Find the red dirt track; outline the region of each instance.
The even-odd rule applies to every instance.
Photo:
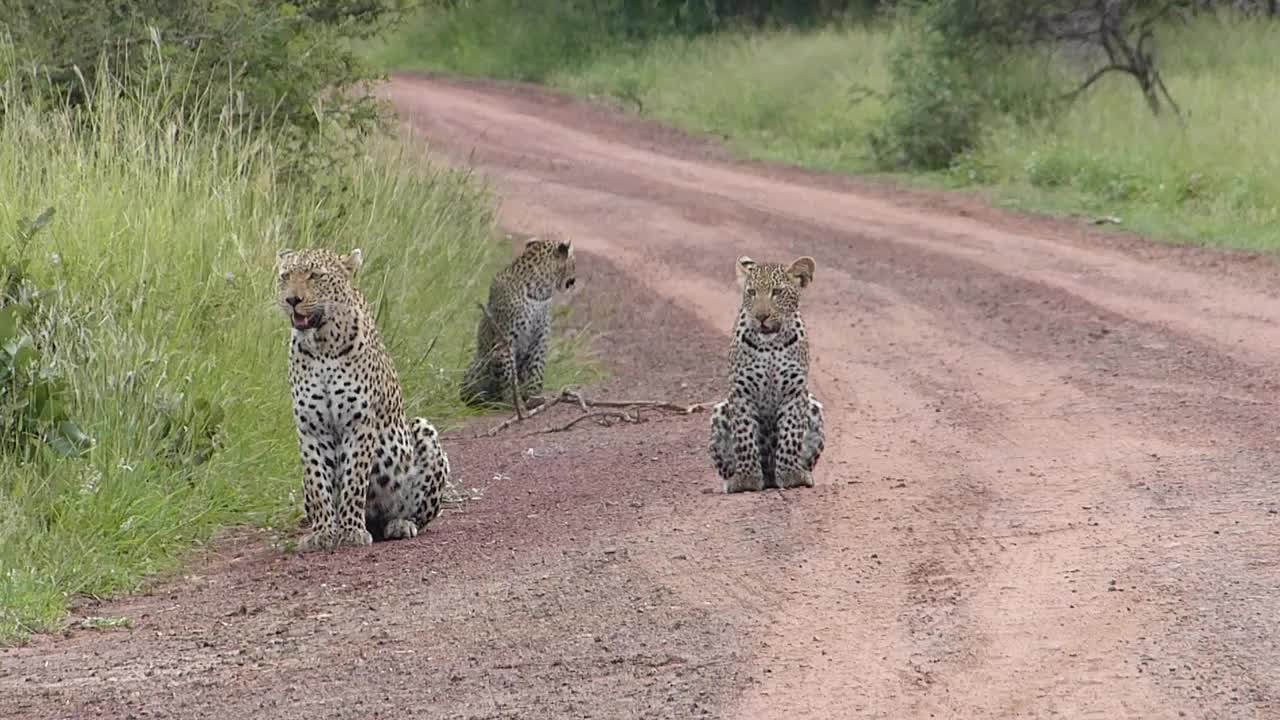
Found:
[[[1276,351],[1280,346],[1280,271],[1270,259],[1167,246],[990,209],[971,197],[917,192],[729,159],[712,144],[539,89],[399,75],[387,90],[412,127],[440,154],[491,177],[509,230],[562,233],[579,247],[576,316],[596,330],[613,378],[588,395],[695,402],[719,399],[737,296],[731,264],[740,253],[777,262],[812,254],[819,270],[802,303],[813,344],[812,388],[827,407],[827,447],[812,489],[723,496],[706,453],[706,413],[603,428],[585,422],[564,433],[531,433],[574,418],[567,405],[490,440],[447,439],[456,474],[484,496],[446,514],[418,539],[320,555],[286,556],[248,535],[148,594],[84,609],[82,614],[130,617],[133,629],[46,636],[0,655],[0,718],[730,718],[772,720],[799,718],[1280,718],[1280,518]]]

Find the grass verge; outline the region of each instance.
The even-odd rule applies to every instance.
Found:
[[[1030,125],[998,120],[987,128],[978,147],[963,156],[948,172],[901,179],[937,186],[990,188],[995,201],[1034,211],[1119,217],[1124,227],[1165,239],[1270,252],[1280,246],[1280,147],[1273,140],[1271,121],[1280,107],[1280,24],[1220,16],[1164,29],[1159,39],[1166,83],[1186,114],[1185,124],[1151,115],[1131,79],[1120,75],[1103,80],[1052,124]],[[444,22],[409,24],[439,42],[413,44],[398,35],[385,39],[372,54],[388,68],[422,68],[539,81],[585,95],[610,96],[639,113],[685,129],[717,135],[744,156],[854,174],[876,172],[867,137],[883,119],[882,95],[888,84],[887,59],[895,31],[887,26],[858,26],[809,32],[725,33],[692,39],[664,38],[638,48],[604,38],[587,47],[551,43],[532,73],[515,64],[520,59],[496,31],[478,32],[467,14],[458,11]],[[483,27],[502,28],[502,19],[490,11]]]
[[[425,163],[419,150],[387,138],[376,138],[313,185],[284,185],[275,171],[281,150],[269,138],[226,127],[183,126],[167,93],[101,93],[92,108],[78,113],[33,105],[23,97],[0,93],[0,279],[12,274],[34,307],[17,330],[0,322],[5,341],[21,331],[32,341],[19,363],[31,362],[30,383],[49,379],[65,416],[93,440],[84,455],[66,457],[6,421],[21,411],[30,389],[10,377],[0,385],[0,428],[12,431],[0,467],[0,644],[59,626],[71,595],[107,596],[131,590],[147,575],[176,566],[185,551],[228,524],[292,528],[300,515],[300,468],[286,376],[288,326],[275,304],[274,261],[280,247],[363,248],[366,262],[357,281],[376,306],[379,325],[400,371],[409,412],[428,416],[445,428],[469,412],[457,404],[456,381],[466,363],[487,281],[511,251],[497,233],[489,192],[466,173]],[[557,345],[550,378],[567,383],[589,368],[575,363],[579,339]],[[54,214],[31,222],[48,207]]]

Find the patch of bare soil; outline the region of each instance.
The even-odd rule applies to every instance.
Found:
[[[706,453],[707,413],[544,433],[580,412],[568,402],[490,439],[472,440],[474,427],[447,440],[456,471],[482,498],[449,512],[418,539],[328,555],[284,556],[251,539],[227,546],[192,576],[85,613],[133,618],[133,628],[44,637],[0,657],[0,717],[553,718],[1280,718],[1280,534],[1278,528],[1275,346],[1280,346],[1278,271],[1270,259],[1167,246],[988,209],[975,198],[915,192],[727,159],[712,144],[540,90],[405,76],[393,80],[389,94],[436,152],[488,174],[501,196],[504,225],[522,232],[556,231],[580,248],[577,315],[599,330],[613,379],[587,395],[700,402],[723,394],[725,351],[737,301],[731,264],[740,253],[777,261],[812,254],[819,270],[802,303],[814,342],[813,386],[828,410],[828,447],[811,490],[721,496]]]

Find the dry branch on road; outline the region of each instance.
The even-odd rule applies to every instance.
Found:
[[[640,399],[628,400],[589,399],[580,391],[565,387],[561,394],[546,401],[531,410],[525,415],[516,414],[483,433],[471,436],[450,438],[451,441],[467,441],[491,438],[516,424],[526,421],[561,403],[572,402],[580,407],[582,415],[563,425],[545,429],[528,435],[568,431],[586,419],[595,420],[597,424],[608,427],[621,422],[635,424],[646,421],[641,414],[642,410],[649,409],[665,413],[684,415],[700,412],[708,408],[710,404],[701,402],[685,405],[669,401]],[[617,411],[593,411],[592,407],[617,409]]]

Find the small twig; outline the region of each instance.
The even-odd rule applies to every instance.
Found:
[[[587,400],[583,393],[567,388],[562,391],[562,397],[577,401],[584,412],[588,412],[589,407],[596,406],[600,407],[631,408],[648,407],[686,414],[691,414],[705,409],[709,406],[705,403],[696,403],[689,405],[682,405],[668,401],[652,400]]]
[[[645,407],[666,410],[682,414],[691,414],[707,409],[707,403],[696,403],[689,405],[682,405],[666,401],[630,400],[625,401],[593,400],[588,405],[599,407],[632,408],[640,408]]]
[[[479,437],[493,437],[498,433],[514,424],[531,418],[551,407],[560,403],[564,397],[556,397],[533,409],[526,415],[522,417],[518,414],[511,417],[501,423],[488,431]]]
[[[470,441],[491,438],[514,425],[529,419],[560,403],[573,402],[580,408],[582,415],[565,425],[526,434],[521,437],[550,432],[562,432],[570,429],[586,418],[607,419],[632,423],[644,422],[640,410],[646,408],[686,415],[704,411],[709,407],[709,403],[697,403],[686,405],[660,400],[589,400],[579,391],[566,387],[560,394],[547,400],[524,415],[516,414],[483,433],[471,436],[448,438],[452,441]],[[592,407],[617,408],[622,412],[593,412]]]
[[[1093,73],[1075,89],[1062,95],[1061,99],[1067,102],[1073,101],[1096,83],[1096,82],[1109,73],[1114,72],[1121,72],[1130,74],[1134,74],[1132,69],[1116,64],[1110,64],[1097,70]]]
[[[575,400],[584,414],[589,412],[589,407],[580,392],[565,388],[562,392],[561,397]]]
[[[610,425],[601,420],[613,420],[621,422],[626,422],[635,424],[640,422],[639,417],[631,415],[625,412],[603,411],[593,412],[582,415],[563,425],[550,428],[540,431],[543,433],[551,433],[564,432],[569,430],[581,422],[588,419],[593,419],[599,424],[606,427]]]
[[[525,415],[524,405],[519,396],[519,389],[516,383],[512,383],[511,386],[512,400],[512,404],[515,410],[516,416],[518,420],[523,420],[530,416]]]
[[[593,407],[605,407],[629,409],[647,407],[684,414],[690,414],[704,410],[708,407],[708,403],[697,403],[686,405],[660,400],[604,400],[588,399],[580,392],[566,387],[562,392],[559,399],[572,400],[578,403],[583,412],[587,413]]]

